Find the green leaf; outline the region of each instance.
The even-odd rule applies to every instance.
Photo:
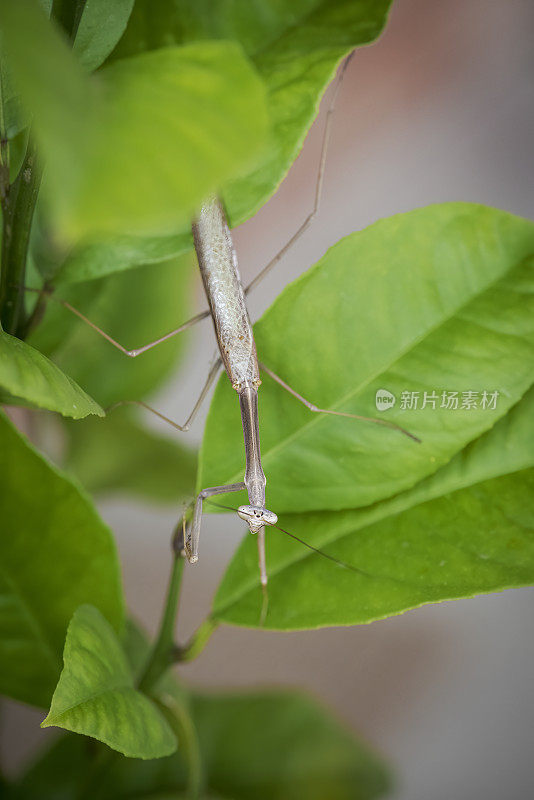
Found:
[[[55,726],[96,738],[129,757],[147,759],[158,758],[173,753],[177,745],[175,737],[165,719],[153,702],[134,688],[134,678],[125,655],[113,629],[96,608],[86,605],[77,609],[69,625],[64,650],[64,667],[52,699],[51,708],[41,727]]]
[[[0,0],[0,30],[6,67],[11,77],[13,92],[17,92],[17,101],[22,107],[22,112],[17,116],[31,117],[33,132],[37,137],[42,153],[48,163],[53,182],[56,178],[60,192],[71,186],[80,171],[73,158],[70,164],[66,163],[76,148],[79,156],[92,132],[86,127],[89,116],[93,111],[96,99],[78,61],[73,56],[66,41],[35,0],[20,0],[16,4],[6,0]]]
[[[151,650],[151,648],[148,636],[139,623],[133,617],[129,616],[126,620],[121,643],[126,656],[136,680],[140,679],[143,670]]]
[[[134,4],[134,0],[114,0],[110,4],[109,0],[85,0],[76,33],[73,49],[83,65],[90,71],[99,67],[113,50],[123,33]]]
[[[379,425],[312,412],[267,377],[260,391],[260,425],[268,504],[276,513],[362,507],[407,489],[443,465],[466,444],[494,425],[520,398],[532,382],[534,223],[475,204],[452,203],[427,207],[381,221],[340,241],[311,269],[285,289],[255,328],[259,358],[298,392],[321,408],[377,417],[376,392],[386,388],[398,398],[395,407],[382,414],[382,418],[403,426],[421,438],[422,445]],[[224,376],[216,390],[209,413],[201,452],[199,486],[211,486],[243,480],[242,433],[235,394]],[[439,406],[443,391],[478,392],[478,408],[450,410]],[[420,392],[418,409],[402,410],[402,392]],[[499,393],[495,409],[481,407],[483,391]],[[437,394],[437,407],[420,408],[425,392]]]
[[[346,729],[344,725],[311,698],[302,694],[283,691],[265,691],[192,696],[192,709],[198,732],[206,784],[202,797],[215,797],[236,800],[271,800],[278,797],[287,800],[370,800],[384,795],[391,785],[385,766],[373,752]],[[118,756],[106,770],[106,781],[99,784],[99,797],[103,800],[134,796],[140,800],[158,797],[180,797],[186,786],[186,768],[180,752],[172,757],[153,762],[129,761]],[[89,777],[92,764],[82,739],[65,736],[55,743],[20,782],[21,797],[27,799],[38,793],[39,800],[56,800],[60,786],[63,800],[76,800],[76,793]]]
[[[9,140],[16,136],[20,131],[22,126],[22,116],[16,92],[13,86],[11,74],[6,63],[6,58],[2,41],[0,39],[0,112],[1,128],[3,133]]]
[[[0,527],[0,692],[26,703],[47,707],[61,669],[61,653],[69,619],[80,604],[89,602],[97,606],[117,630],[122,626],[123,608],[120,574],[116,550],[111,534],[84,493],[62,473],[43,459],[15,429],[4,415],[0,413],[0,505],[2,509]]]
[[[279,691],[260,693],[224,694],[207,696],[197,695],[193,702],[193,715],[196,722],[201,748],[209,777],[208,788],[224,797],[263,800],[278,797],[287,800],[306,798],[310,800],[364,799],[382,796],[389,787],[389,780],[383,764],[341,724],[314,701],[302,694]]]
[[[84,175],[84,185],[75,208],[69,215],[74,236],[95,230],[113,233],[174,233],[188,223],[195,208],[205,196],[254,157],[264,138],[267,123],[262,86],[237,46],[230,42],[206,42],[165,49],[116,62],[100,72],[99,76],[108,104],[101,124],[106,131],[105,137],[98,137]],[[135,192],[125,177],[135,169]]]
[[[236,42],[199,42],[180,47],[170,47],[115,62],[89,77],[58,31],[30,0],[22,0],[18,3],[0,0],[3,39],[13,77],[26,109],[32,114],[34,134],[47,168],[43,187],[60,237],[70,245],[84,236],[103,234],[166,235],[183,231],[201,200],[229,178],[249,167],[262,146],[268,128],[263,85]]]
[[[124,236],[110,238],[100,241],[81,244],[72,249],[53,275],[53,283],[57,286],[100,278],[112,273],[126,270],[136,266],[157,263],[167,260],[191,249],[192,245],[191,233],[189,232],[174,236],[160,237]]]
[[[15,405],[19,403],[58,412],[65,416],[77,419],[93,414],[103,417],[104,413],[100,406],[67,375],[58,367],[32,346],[0,330],[0,386],[3,391],[0,395],[2,402]]]
[[[7,56],[3,45],[0,25],[0,102],[3,108],[0,116],[3,120],[3,129],[9,141],[17,136],[29,122],[28,116],[21,107],[20,103],[20,99],[14,86],[11,73],[7,61]],[[53,0],[38,0],[39,5],[46,16],[49,17]],[[12,156],[10,143],[10,161]]]
[[[390,1],[383,0],[284,0],[274,3],[270,0],[241,0],[214,5],[208,0],[162,0],[156,4],[147,0],[137,0],[126,31],[115,52],[118,57],[166,46],[169,42],[180,43],[205,39],[234,39],[241,43],[266,85],[268,92],[268,109],[272,127],[271,145],[266,148],[261,163],[245,176],[229,185],[224,193],[232,224],[236,225],[252,215],[273,193],[298,154],[306,134],[316,115],[321,96],[332,78],[341,59],[355,47],[370,43],[379,35],[385,23]]]
[[[135,348],[164,335],[186,321],[190,313],[189,307],[190,287],[193,263],[190,255],[178,259],[135,269],[99,280],[64,288],[58,295],[68,301],[104,330],[126,347]],[[178,358],[183,351],[188,334],[180,334],[134,359],[129,358],[115,348],[59,304],[51,300],[48,305],[45,319],[29,340],[41,350],[53,356],[55,361],[98,399],[104,408],[119,400],[140,399],[160,386],[175,366]]]
[[[280,524],[286,530],[355,568],[356,572],[342,568],[273,529],[268,531],[269,606],[265,627],[285,630],[365,623],[425,604],[530,584],[534,581],[534,517],[530,500],[534,486],[534,389],[492,429],[455,456],[450,463],[409,491],[365,508],[339,512],[321,512],[283,516]],[[214,602],[214,617],[227,623],[254,626],[259,624],[261,601],[255,544],[248,536],[229,565]]]
[[[196,454],[172,439],[158,435],[148,430],[126,409],[116,409],[105,419],[91,425],[91,420],[63,425],[69,439],[64,467],[77,478],[87,490],[96,495],[126,494],[152,501],[175,504],[194,493],[196,466]]]

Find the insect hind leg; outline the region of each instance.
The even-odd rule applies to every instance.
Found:
[[[342,412],[329,409],[320,408],[305,398],[265,365],[260,362],[260,368],[265,372],[277,383],[311,411],[315,413],[319,413],[348,418],[376,424],[398,431],[417,443],[421,443],[420,439],[409,431],[402,427],[388,420],[360,415],[346,412]]]
[[[192,410],[184,424],[179,424],[143,401],[137,400],[124,400],[115,402],[105,410],[107,415],[116,408],[125,405],[136,405],[149,411],[173,427],[181,432],[187,432],[196,416],[205,398],[217,376],[220,370],[222,363],[221,359],[217,358],[210,369],[207,379],[202,389]]]
[[[182,332],[188,329],[200,321],[210,316],[210,311],[206,310],[197,314],[175,329],[155,340],[134,349],[128,349],[67,301],[54,295],[51,289],[37,289],[30,287],[24,287],[24,291],[39,293],[40,298],[47,300],[52,300],[58,303],[92,329],[100,336],[119,351],[130,358],[134,358],[146,352]]]
[[[333,116],[335,111],[336,101],[348,66],[354,54],[354,50],[345,58],[339,71],[337,81],[333,91],[325,122],[315,189],[314,204],[311,211],[295,232],[281,249],[244,289],[246,295],[258,285],[282,259],[288,251],[292,248],[305,232],[318,214],[322,197],[325,170]]]

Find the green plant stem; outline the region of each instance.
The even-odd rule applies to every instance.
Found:
[[[188,800],[196,800],[200,797],[203,786],[203,777],[202,762],[197,732],[185,698],[184,702],[180,702],[170,694],[165,694],[156,700],[169,722],[177,737],[189,767],[188,773],[187,794]]]
[[[98,788],[105,783],[105,774],[114,763],[118,757],[118,753],[110,748],[105,746],[97,749],[96,757],[93,759],[92,765],[83,782],[79,787],[76,796],[76,800],[90,800],[97,796]]]
[[[7,333],[16,334],[22,321],[25,273],[32,221],[39,190],[42,172],[37,160],[35,147],[30,139],[22,167],[16,180],[8,190],[3,206],[3,221],[0,290],[0,314],[2,327]]]
[[[9,142],[7,136],[4,108],[4,97],[3,74],[2,65],[0,60],[0,204],[3,210],[5,201],[9,191],[9,171],[10,167],[9,160]]]
[[[184,565],[184,559],[179,555],[174,555],[163,614],[160,625],[158,635],[139,683],[139,689],[148,694],[159,679],[173,662],[174,642],[174,634],[178,610],[178,602]]]
[[[192,661],[201,653],[211,636],[218,627],[219,622],[212,617],[208,617],[199,627],[195,633],[184,647],[176,646],[173,652],[173,661],[180,663]]]
[[[179,604],[179,597],[185,560],[181,554],[181,548],[177,547],[174,551],[172,565],[163,613],[157,637],[143,673],[139,682],[139,689],[147,694],[152,694],[152,699],[161,706],[178,738],[189,766],[187,796],[193,800],[200,797],[203,782],[202,765],[197,733],[187,705],[186,695],[181,700],[167,692],[152,692],[159,680],[174,662],[175,656],[174,636]]]

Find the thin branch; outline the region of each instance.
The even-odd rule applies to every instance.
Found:
[[[181,703],[171,693],[163,693],[153,698],[165,715],[171,727],[177,736],[180,748],[184,750],[189,769],[188,773],[187,796],[191,800],[198,800],[201,796],[204,781],[203,777],[202,761],[197,731],[187,704],[187,697]]]
[[[174,634],[178,610],[178,603],[184,565],[184,558],[174,555],[163,613],[158,634],[148,661],[139,682],[139,689],[147,694],[153,688],[160,678],[173,663],[174,644]]]
[[[212,617],[207,617],[190,639],[188,643],[184,646],[176,645],[173,651],[173,661],[177,663],[182,663],[191,661],[198,657],[215,631],[219,625],[218,621]]]

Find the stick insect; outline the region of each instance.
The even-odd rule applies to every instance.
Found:
[[[317,407],[291,387],[279,376],[258,360],[253,332],[246,304],[246,297],[282,258],[303,234],[317,214],[320,204],[331,123],[340,86],[351,56],[342,64],[327,113],[323,135],[313,209],[287,243],[246,287],[242,285],[235,251],[223,204],[217,196],[205,201],[192,225],[193,238],[200,271],[209,307],[166,335],[135,350],[129,350],[99,328],[79,311],[65,301],[59,300],[64,306],[90,326],[121,352],[130,357],[136,357],[210,316],[214,327],[219,353],[192,411],[183,426],[178,424],[141,401],[123,401],[143,406],[181,431],[187,431],[223,366],[239,400],[245,448],[245,473],[243,482],[202,489],[188,509],[175,539],[191,564],[198,562],[201,525],[204,501],[223,494],[247,490],[249,503],[236,509],[239,517],[247,523],[249,532],[257,536],[260,579],[265,601],[268,578],[265,551],[265,527],[277,526],[278,516],[266,507],[266,480],[261,461],[258,406],[258,391],[261,384],[260,369],[314,413],[329,414],[375,423],[394,429],[418,441],[411,433],[389,421]],[[337,559],[312,547],[316,551],[338,563]],[[190,521],[185,521],[193,509]],[[263,619],[266,606],[264,601]]]

